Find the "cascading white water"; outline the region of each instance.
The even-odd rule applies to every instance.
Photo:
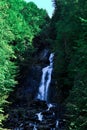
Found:
[[[43,100],[47,101],[48,95],[48,91],[50,84],[51,80],[51,76],[53,68],[53,61],[54,53],[51,53],[49,58],[50,64],[50,65],[42,69],[42,75],[41,82],[39,87],[39,91],[37,97],[37,99]]]
[[[41,112],[36,114],[38,116],[38,120],[41,121],[42,121],[43,117],[42,113]]]
[[[34,124],[34,126],[33,130],[37,130],[36,126]]]
[[[58,119],[56,122],[56,129],[58,127],[59,123]]]
[[[50,103],[49,105],[48,103],[48,107],[47,111],[49,111],[51,107],[52,109],[53,105]]]

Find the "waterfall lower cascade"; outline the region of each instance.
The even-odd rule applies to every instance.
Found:
[[[49,59],[50,65],[49,65],[46,67],[42,69],[42,77],[41,82],[39,87],[39,91],[37,97],[37,99],[43,100],[47,101],[48,97],[48,91],[50,84],[51,80],[51,76],[53,68],[53,61],[54,53],[51,53]]]

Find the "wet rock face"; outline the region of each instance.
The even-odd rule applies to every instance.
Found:
[[[36,66],[32,66],[32,68],[31,68],[27,77],[24,83],[24,87],[23,94],[25,91],[25,95],[30,93],[31,94],[32,94],[33,99],[36,95],[38,90],[38,87],[40,83],[42,73],[42,69],[41,66],[37,65]]]
[[[46,67],[48,63],[49,65],[49,59],[50,51],[47,49],[43,49],[40,53],[36,55],[36,58],[34,57],[36,61],[34,62],[36,63],[32,64],[31,68],[28,70],[25,80],[23,78],[23,81],[21,85],[19,85],[21,86],[17,88],[17,90],[15,98],[16,102],[21,102],[21,103],[25,102],[24,103],[26,102],[27,104],[34,99],[37,95],[41,79],[42,71],[42,69],[45,65]]]
[[[43,64],[48,63],[49,63],[48,58],[49,60],[50,52],[48,49],[44,49],[39,55],[39,61],[45,63]]]
[[[17,87],[17,90],[14,94],[15,102],[20,102],[22,104],[24,103],[29,104],[37,95],[39,88],[41,80],[42,74],[42,69],[47,66],[48,66],[50,61],[49,62],[50,50],[48,49],[44,49],[36,55],[37,56],[33,58],[36,60],[36,61],[32,63],[32,66],[26,71],[28,71],[27,74],[23,80],[22,84],[19,84],[21,85]],[[53,97],[52,93],[51,95],[50,93],[50,97]]]
[[[56,114],[54,110],[54,108],[57,112],[57,107],[53,105],[49,106],[45,101],[37,100],[33,100],[29,106],[27,108],[25,105],[25,108],[23,107],[18,106],[10,112],[9,118],[8,119],[7,124],[9,124],[9,128],[12,130],[37,130],[35,129],[40,130],[51,130],[51,128],[56,128],[56,123],[57,119]],[[33,128],[35,127],[36,129]],[[57,127],[58,129],[58,126]]]
[[[38,90],[39,85],[40,83],[42,72],[42,67],[38,65],[34,66],[33,66],[27,71],[29,71],[26,77],[27,77],[23,83],[18,87],[16,92],[14,94],[14,98],[15,100],[14,103],[15,101],[14,105],[15,103],[22,104],[27,104],[27,105],[36,97]]]
[[[32,101],[32,102],[29,107],[31,108],[38,109],[47,109],[48,107],[46,101],[42,101],[38,99],[39,100],[36,100]]]

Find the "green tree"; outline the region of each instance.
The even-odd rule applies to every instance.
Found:
[[[16,71],[15,71],[16,69],[16,65],[10,60],[16,58],[14,54],[14,52],[11,45],[7,44],[10,43],[14,38],[14,36],[10,29],[10,28],[6,21],[7,17],[7,12],[8,8],[7,4],[3,1],[0,1],[0,128],[2,124],[2,120],[5,118],[3,114],[4,113],[3,108],[3,107],[6,102],[6,100],[8,96],[9,92],[13,91],[12,90],[12,89],[17,82],[15,80]]]
[[[86,61],[87,55],[87,9],[87,2],[84,0],[85,1],[79,0],[56,0],[54,1],[55,9],[54,14],[52,19],[51,26],[53,25],[53,27],[51,27],[53,33],[50,34],[52,38],[54,41],[53,47],[55,52],[56,52],[55,71],[55,76],[57,80],[57,87],[58,87],[62,90],[63,94],[64,97],[64,95],[68,96],[67,100],[65,101],[67,108],[67,112],[66,116],[68,124],[68,129],[71,130],[85,130],[87,127],[87,110],[86,112],[87,106],[86,102],[87,98],[87,78],[86,80],[87,74],[87,59]],[[69,92],[70,89],[70,94]],[[69,93],[69,97],[68,95]]]
[[[22,78],[23,72],[21,70],[25,69],[25,67],[29,67],[30,64],[31,66],[32,55],[35,49],[34,48],[32,44],[32,41],[36,34],[39,33],[40,33],[41,29],[44,25],[46,22],[46,18],[48,18],[48,16],[45,10],[39,9],[37,7],[34,3],[27,3],[22,0],[1,0],[0,3],[0,130],[2,126],[2,119],[3,121],[5,117],[4,114],[4,106],[7,102],[7,97],[8,99],[9,94],[17,83],[16,79],[17,79],[20,74]],[[26,17],[27,13],[29,14],[26,20]]]
[[[46,18],[49,18],[47,14],[46,10],[40,9],[32,2],[29,2],[21,11],[22,15],[24,16],[25,22],[26,20],[28,24],[32,31],[33,35],[37,35],[41,30],[44,24],[46,24]]]

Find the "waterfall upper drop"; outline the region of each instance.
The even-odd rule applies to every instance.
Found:
[[[43,100],[47,101],[48,95],[48,90],[51,82],[51,78],[53,67],[53,63],[54,53],[51,53],[49,57],[50,64],[46,67],[45,66],[42,70],[42,75],[41,82],[39,87],[39,91],[37,97],[37,99]]]

